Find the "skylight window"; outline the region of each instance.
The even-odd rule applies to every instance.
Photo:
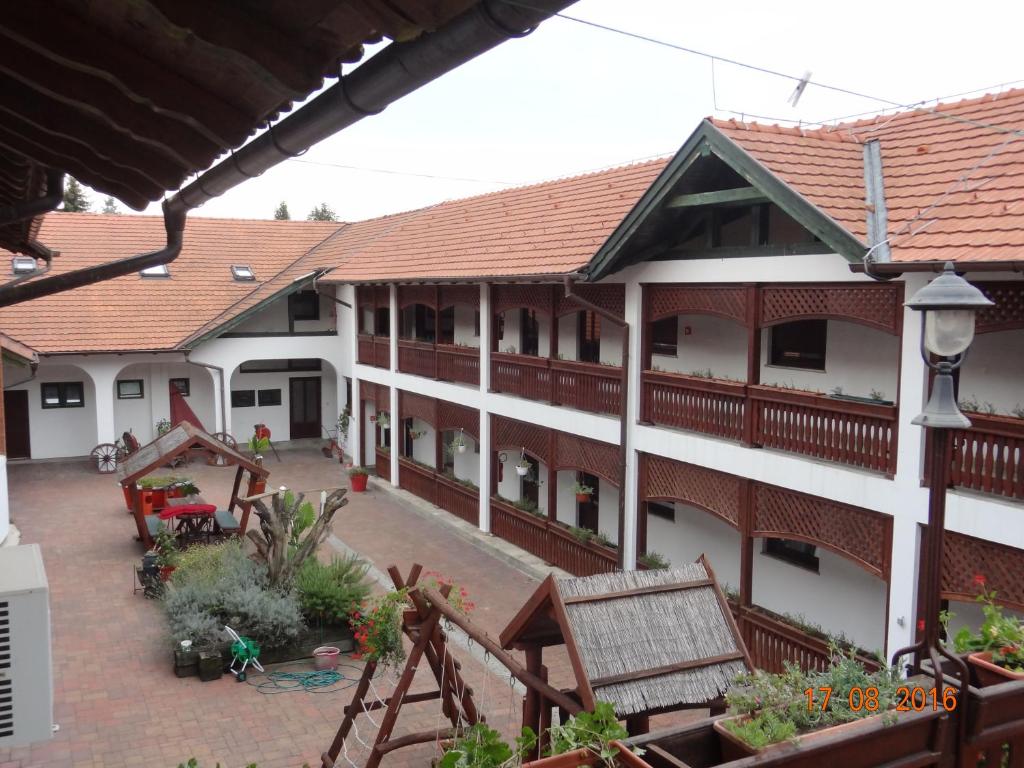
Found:
[[[145,278],[156,277],[170,277],[168,266],[166,264],[162,264],[140,270],[140,276]]]
[[[27,256],[15,256],[12,260],[12,272],[16,275],[23,275],[30,274],[36,271],[37,267],[37,263],[34,258]]]
[[[247,265],[232,265],[231,270],[233,278],[238,281],[251,281],[255,280],[255,275],[251,267]]]

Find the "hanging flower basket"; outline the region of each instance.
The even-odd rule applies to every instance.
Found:
[[[517,464],[515,467],[518,476],[522,477],[526,477],[530,470],[531,466],[528,463],[524,464]]]

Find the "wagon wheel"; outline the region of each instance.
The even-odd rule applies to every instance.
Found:
[[[233,436],[225,432],[218,432],[211,435],[216,439],[224,444],[230,449],[237,450],[237,442]],[[208,465],[225,466],[226,462],[223,456],[211,454],[208,459]]]
[[[109,474],[115,472],[118,462],[122,457],[122,452],[117,445],[110,443],[104,443],[98,445],[92,449],[90,456],[94,462],[100,474]]]

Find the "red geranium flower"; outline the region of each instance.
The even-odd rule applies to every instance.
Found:
[[[976,573],[973,578],[973,582],[976,586],[983,587],[986,585],[986,579],[984,575],[980,573]]]
[[[925,623],[924,619],[919,619],[917,623],[917,627],[918,631],[924,631],[925,629]]]

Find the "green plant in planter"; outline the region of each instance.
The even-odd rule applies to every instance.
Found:
[[[593,494],[595,488],[578,482],[574,484],[573,493],[578,496],[589,496]]]
[[[157,554],[157,566],[163,568],[176,567],[178,563],[180,555],[177,539],[177,534],[161,523],[158,528],[154,540],[154,549]]]
[[[366,577],[369,565],[354,555],[343,558],[334,558],[330,564],[324,564],[313,558],[308,559],[297,572],[294,584],[302,614],[310,621],[317,621],[324,624],[336,624],[347,623],[349,614],[368,597],[369,586]]]
[[[339,435],[341,436],[340,442],[343,443],[347,441],[351,419],[351,412],[350,408],[347,404],[343,410],[339,415],[339,418],[337,423]]]
[[[617,720],[613,706],[607,702],[600,701],[595,704],[594,713],[584,711],[573,716],[563,725],[552,725],[549,731],[551,754],[555,755],[582,749],[590,750],[600,758],[601,764],[610,768],[614,766],[618,749],[610,745],[610,741],[627,738],[628,734],[626,730]]]
[[[975,583],[981,590],[975,601],[981,604],[984,620],[978,631],[974,632],[968,627],[962,627],[952,638],[953,649],[958,653],[992,651],[992,663],[1015,673],[1024,673],[1024,621],[1018,618],[1005,615],[1002,606],[995,603],[996,591],[986,591],[984,576],[975,575]],[[956,615],[945,610],[939,618],[948,630],[949,620]]]
[[[156,489],[168,488],[186,479],[171,475],[173,476],[152,476],[143,478],[136,482],[138,486],[145,489]]]
[[[651,569],[657,570],[660,569],[667,569],[670,565],[669,560],[659,553],[653,550],[649,550],[638,557],[638,561]]]
[[[198,495],[200,492],[199,488],[189,479],[183,478],[174,481],[169,487],[177,489],[183,497]]]
[[[162,418],[155,423],[155,428],[158,436],[162,436],[171,430],[172,426],[170,420],[166,418]]]
[[[516,745],[514,749],[503,740],[500,734],[485,723],[477,723],[462,732],[442,757],[438,764],[438,768],[510,768],[521,765],[529,752],[535,748],[537,740],[535,732],[530,727],[524,727],[520,736],[516,738]]]
[[[255,455],[259,455],[269,450],[271,446],[269,438],[265,437],[258,437],[254,434],[248,441],[248,449]]]
[[[358,647],[352,658],[376,663],[384,667],[396,667],[404,661],[405,653],[402,642],[402,613],[407,603],[407,589],[387,593],[364,603],[350,614],[349,620]]]
[[[364,476],[368,475],[368,471],[364,467],[358,466],[352,466],[348,471],[349,477]]]
[[[616,548],[617,544],[607,535],[603,532],[599,531],[594,535],[594,540],[601,545],[612,548]]]
[[[569,532],[574,538],[583,543],[587,543],[595,538],[594,532],[587,528],[573,526],[569,526]]]

